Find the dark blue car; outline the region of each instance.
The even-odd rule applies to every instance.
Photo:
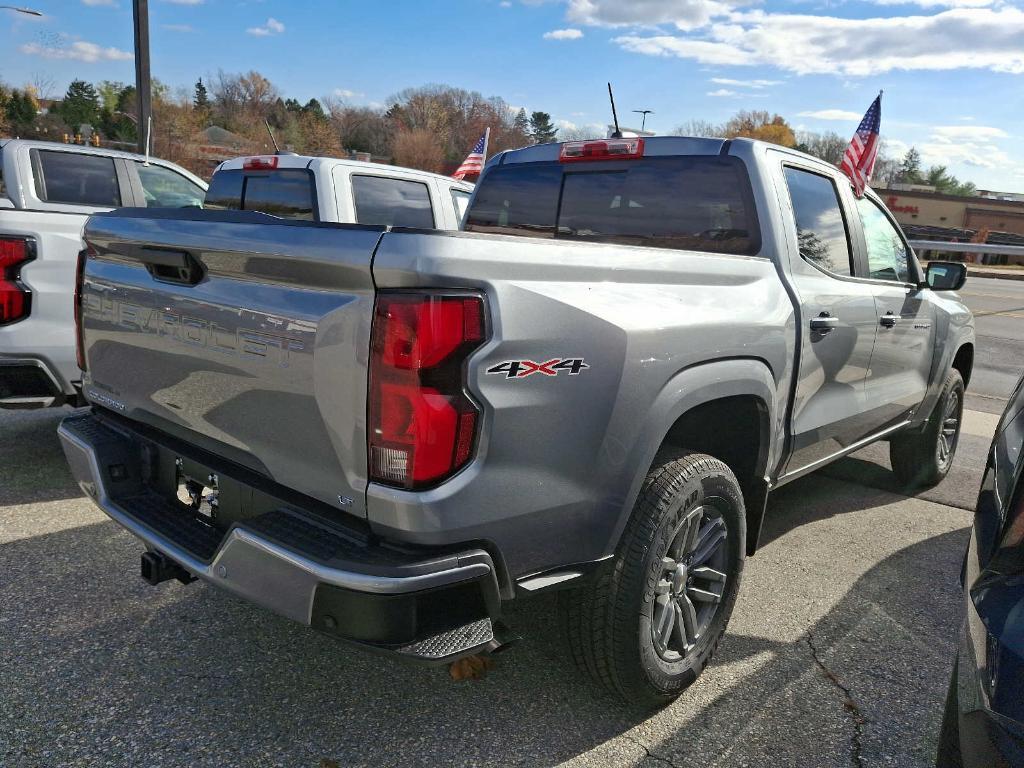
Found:
[[[1002,417],[991,448],[978,501],[972,533],[962,575],[966,614],[943,720],[937,765],[941,768],[991,768],[1024,766],[1024,478],[1024,377],[1017,386]]]

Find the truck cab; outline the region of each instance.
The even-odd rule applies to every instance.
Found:
[[[204,207],[214,210],[256,210],[283,218],[323,222],[348,223],[446,230],[458,230],[469,202],[474,185],[437,174],[402,167],[352,160],[281,153],[274,155],[236,158],[222,163],[213,176]]]

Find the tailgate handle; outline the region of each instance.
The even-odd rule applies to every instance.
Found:
[[[188,252],[150,248],[142,247],[134,255],[145,264],[147,270],[155,280],[188,285],[196,285],[203,277],[204,271],[201,263]]]

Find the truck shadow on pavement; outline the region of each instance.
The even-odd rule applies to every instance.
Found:
[[[78,497],[82,493],[72,478],[56,432],[61,419],[75,412],[69,408],[52,408],[43,410],[0,411],[0,465],[4,468],[3,481],[0,485],[0,505],[33,503]]]
[[[857,515],[857,501],[839,502],[834,480],[809,478],[774,498],[764,538],[771,550],[751,560],[733,624],[710,668],[678,702],[655,714],[630,711],[579,676],[566,656],[554,598],[548,596],[517,606],[511,618],[525,641],[499,659],[484,681],[452,683],[444,670],[403,664],[353,649],[200,584],[148,586],[137,577],[139,544],[110,522],[0,544],[0,763],[7,766],[64,765],[312,766],[447,765],[549,766],[568,761],[581,765],[687,765],[699,755],[703,765],[845,766],[871,763],[885,755],[891,765],[929,765],[951,661],[960,601],[957,576],[967,536],[962,528],[932,536],[881,559],[830,601],[811,609],[786,595],[791,579],[830,579],[799,564],[801,542],[780,541],[786,533],[835,515]],[[883,492],[865,489],[860,509],[900,501]]]

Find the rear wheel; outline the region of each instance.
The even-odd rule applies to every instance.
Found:
[[[944,383],[937,402],[923,430],[914,433],[897,435],[890,442],[890,456],[893,472],[901,483],[910,488],[935,485],[945,478],[951,468],[959,440],[962,418],[964,392],[963,379],[956,369],[950,371]]]
[[[611,691],[632,703],[653,707],[670,702],[695,680],[713,655],[734,607],[744,560],[745,522],[742,494],[735,476],[724,463],[707,455],[681,452],[659,455],[647,477],[619,547],[613,569],[592,586],[566,593],[563,597],[572,653],[578,665]]]

